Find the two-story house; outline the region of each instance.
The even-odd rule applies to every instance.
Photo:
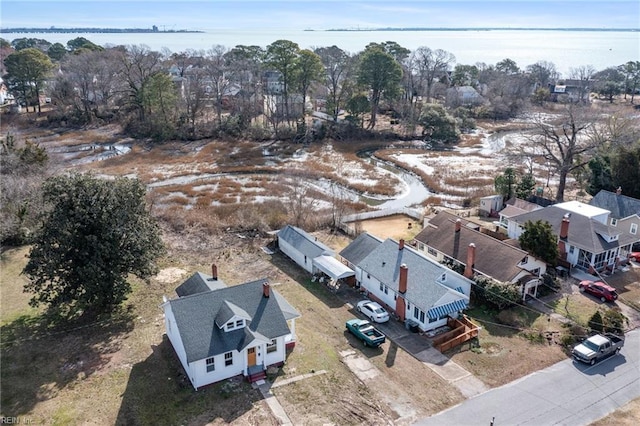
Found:
[[[577,201],[569,201],[513,217],[509,219],[508,228],[509,238],[518,239],[524,230],[523,226],[528,221],[535,222],[539,220],[548,222],[558,237],[559,256],[571,266],[580,268],[592,273],[596,271],[613,270],[622,263],[625,263],[634,244],[640,242],[640,235],[637,228],[617,226],[612,226],[610,220],[611,211]]]

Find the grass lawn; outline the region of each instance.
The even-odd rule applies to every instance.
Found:
[[[470,309],[468,314],[481,328],[478,339],[479,347],[473,347],[468,343],[453,349],[446,354],[463,367],[468,370],[490,387],[497,387],[533,372],[551,365],[566,358],[562,344],[561,337],[565,330],[561,323],[542,315],[520,307],[510,309],[508,317],[501,316],[509,325],[499,323],[494,312],[481,308]]]

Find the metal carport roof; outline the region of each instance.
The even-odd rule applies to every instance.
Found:
[[[323,255],[317,257],[313,259],[313,265],[329,276],[334,279],[340,279],[355,275],[355,272],[345,265],[333,257],[327,255]]]

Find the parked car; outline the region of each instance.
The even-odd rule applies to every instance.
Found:
[[[598,298],[603,302],[607,301],[611,302],[615,301],[618,297],[617,291],[612,287],[600,281],[596,282],[589,280],[585,280],[580,282],[579,286],[579,290],[590,294]]]
[[[346,321],[346,329],[355,336],[362,341],[365,346],[378,347],[386,341],[386,336],[372,325],[369,321],[356,318]]]
[[[357,303],[357,310],[367,316],[371,321],[379,323],[387,322],[389,319],[389,314],[381,305],[376,302],[368,300],[364,300]]]
[[[611,334],[602,335],[598,334],[588,338],[573,348],[572,353],[574,359],[593,365],[599,360],[614,354],[618,353],[624,344],[624,338]]]
[[[629,259],[634,260],[632,261],[640,262],[640,252],[631,252],[629,255]]]

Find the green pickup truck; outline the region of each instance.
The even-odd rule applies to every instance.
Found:
[[[348,331],[361,340],[362,340],[365,346],[377,347],[384,343],[386,339],[385,335],[377,329],[368,321],[354,318],[346,322],[346,327]]]

